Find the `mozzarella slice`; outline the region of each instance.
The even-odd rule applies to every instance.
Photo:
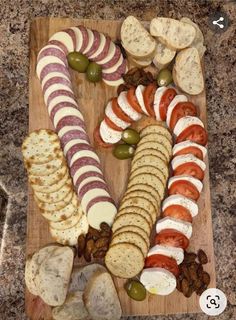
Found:
[[[100,44],[96,52],[90,56],[90,60],[95,59],[104,49],[104,47],[106,43],[106,38],[104,34],[102,33],[100,33]]]
[[[71,103],[77,107],[78,109],[78,105],[76,101],[72,98],[68,96],[64,95],[59,95],[57,96],[51,100],[49,104],[48,105],[48,111],[50,116],[52,110],[54,107],[55,106],[59,104],[66,103],[66,102]]]
[[[203,155],[203,159],[205,157],[207,153],[207,149],[203,146],[191,141],[184,141],[174,145],[173,150],[173,156],[177,154],[180,151],[186,148],[191,147],[195,147],[201,150]]]
[[[77,130],[85,132],[85,131],[82,127],[78,126],[65,126],[61,128],[58,133],[57,133],[60,138],[66,133],[72,130]]]
[[[115,45],[111,40],[109,48],[107,55],[104,59],[101,60],[96,62],[97,63],[100,65],[101,65],[105,64],[111,60],[115,53],[116,49],[116,46]]]
[[[66,143],[66,145],[64,147],[64,155],[66,156],[69,149],[75,145],[78,144],[89,144],[89,142],[85,140],[81,139],[74,139]]]
[[[172,113],[176,105],[181,102],[187,102],[188,100],[186,96],[184,95],[176,95],[169,105],[167,110],[167,114],[166,121],[168,127],[170,127],[170,121]]]
[[[85,54],[90,50],[93,45],[94,41],[94,33],[89,29],[87,29],[88,35],[89,38],[87,47],[84,49],[83,54],[87,55]]]
[[[112,73],[118,70],[116,69],[122,64],[124,59],[122,55],[123,54],[121,54],[119,59],[115,65],[110,68],[106,69],[103,70],[103,73],[108,74]]]
[[[105,183],[104,180],[98,177],[94,176],[90,176],[86,178],[79,184],[77,191],[78,189],[78,193],[80,192],[81,188],[85,185],[90,182],[97,181]]]
[[[89,190],[84,194],[84,195],[81,200],[81,204],[84,212],[87,212],[87,206],[89,203],[89,202],[98,197],[110,197],[109,193],[104,189],[102,188],[94,188]],[[90,225],[90,222],[89,223]]]
[[[155,268],[147,268],[143,270],[140,277],[140,281],[144,286],[148,292],[152,294],[161,295],[165,296],[170,294],[175,290],[176,286],[176,279],[174,275],[170,272],[169,271],[162,268],[158,268],[154,267]]]
[[[50,85],[47,89],[44,94],[44,101],[47,106],[47,101],[49,96],[55,91],[62,90],[68,91],[73,94],[73,90],[72,92],[71,88],[64,84],[59,83],[55,83],[51,85]]]
[[[115,130],[111,128],[106,124],[105,120],[103,120],[100,125],[100,135],[104,142],[109,143],[115,143],[121,140],[122,132],[118,131]]]
[[[79,118],[83,121],[84,121],[82,113],[77,109],[72,107],[64,107],[66,108],[59,109],[56,113],[53,120],[54,127],[56,128],[59,121],[63,118],[67,116],[75,116]]]
[[[130,126],[130,123],[129,123],[125,121],[124,121],[118,117],[116,115],[113,111],[112,107],[112,103],[113,102],[109,101],[105,109],[105,113],[108,118],[115,124],[119,127],[123,129],[125,129]]]
[[[112,81],[104,79],[102,79],[104,83],[108,85],[108,86],[112,86],[117,87],[121,84],[125,82],[124,81],[122,77],[118,80]]]
[[[60,64],[66,67],[66,66],[62,60],[55,56],[46,56],[42,58],[37,62],[36,71],[38,77],[40,80],[40,76],[42,71],[47,65],[55,63]]]
[[[144,114],[148,115],[149,117],[149,115],[146,109],[144,102],[143,94],[146,87],[142,85],[138,85],[135,91],[135,94],[138,102]]]
[[[171,195],[165,199],[162,204],[162,211],[163,211],[170,206],[175,205],[179,205],[184,207],[189,210],[190,214],[191,212],[192,217],[195,217],[198,213],[198,207],[197,203],[190,199],[181,195]]]
[[[191,237],[192,233],[192,224],[188,222],[178,219],[170,217],[166,217],[164,218],[163,218],[156,223],[156,233],[160,233],[162,230],[169,229],[173,229],[180,232],[185,235],[188,239]]]
[[[126,115],[128,115],[133,121],[137,121],[138,120],[141,118],[141,114],[134,110],[130,104],[129,103],[127,99],[127,93],[128,92],[124,91],[119,94],[118,99],[117,101],[120,107]]]
[[[97,201],[89,208],[87,215],[89,225],[96,229],[100,230],[100,225],[102,222],[106,222],[107,224],[111,226],[117,213],[117,209],[114,204],[108,201],[104,200],[103,201],[97,197]]]
[[[60,72],[49,72],[42,80],[41,84],[42,88],[43,88],[46,82],[52,78],[57,77],[63,78],[69,81],[71,80],[64,74]]]
[[[80,176],[85,173],[90,172],[96,172],[102,174],[102,172],[98,167],[91,165],[87,165],[83,166],[77,170],[73,177],[73,182],[75,186],[76,184],[76,183]]]
[[[197,117],[189,116],[185,116],[187,117],[180,118],[176,124],[173,131],[174,135],[179,136],[180,133],[184,131],[184,130],[190,126],[195,125],[199,125],[204,128],[204,125],[202,121]]]
[[[75,50],[76,52],[80,52],[81,46],[82,48],[83,41],[83,37],[82,33],[78,27],[70,27],[69,29],[73,30],[76,38],[76,46]]]
[[[182,248],[173,247],[160,245],[154,245],[149,251],[147,255],[148,256],[150,256],[158,254],[164,255],[168,257],[173,258],[175,259],[178,265],[183,262],[184,256],[184,252]]]
[[[185,175],[177,175],[179,176],[174,176],[169,179],[168,184],[168,189],[170,189],[171,185],[175,182],[180,180],[184,180],[189,182],[193,184],[197,189],[199,193],[202,191],[203,185],[201,181],[191,176]]]
[[[94,159],[100,163],[100,160],[96,153],[92,151],[88,150],[83,150],[76,152],[72,157],[70,163],[70,167],[72,166],[75,161],[83,157],[89,157]]]
[[[162,121],[161,117],[160,116],[160,108],[159,110],[160,104],[162,97],[168,88],[164,86],[163,87],[159,87],[156,91],[154,97],[154,109],[155,115],[157,120]]]
[[[198,165],[202,170],[203,171],[205,171],[206,167],[205,163],[204,162],[193,155],[191,154],[187,154],[185,155],[180,155],[173,158],[171,162],[172,169],[174,170],[181,165],[185,163],[193,162],[194,163]]]
[[[71,37],[68,33],[64,31],[62,31],[55,33],[49,40],[49,41],[54,40],[59,41],[64,44],[68,51],[69,52],[73,52],[74,50],[74,45],[73,41]]]

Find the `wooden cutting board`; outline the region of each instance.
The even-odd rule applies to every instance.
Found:
[[[75,20],[67,18],[38,18],[32,22],[30,38],[30,63],[29,86],[29,132],[41,128],[53,128],[44,103],[40,83],[35,73],[36,63],[36,58],[39,51],[47,42],[49,38],[56,32],[71,26],[82,24],[87,27],[92,28],[104,33],[108,33],[113,39],[119,38],[119,34],[121,23],[120,21],[85,20]],[[176,290],[175,292],[170,295],[165,297],[150,295],[142,302],[136,302],[128,297],[123,288],[124,281],[116,278],[114,280],[118,291],[123,311],[123,315],[151,315],[200,312],[199,302],[198,304],[199,297],[193,293],[192,298],[186,298]],[[81,110],[84,116],[91,141],[93,142],[93,131],[98,122],[102,117],[104,113],[104,108],[109,98],[116,95],[116,89],[108,86],[101,82],[95,85],[86,81],[83,75],[72,71],[73,88]],[[194,250],[195,252],[200,248],[205,250],[209,259],[209,263],[204,267],[211,277],[210,287],[215,287],[215,269],[213,245],[212,222],[210,196],[208,158],[205,159],[207,167],[204,180],[204,187],[199,201],[200,213],[194,220],[193,225],[193,235],[191,239],[189,250]],[[116,159],[112,156],[111,151],[98,149],[97,152],[101,160],[102,167],[104,171],[106,180],[109,186],[111,193],[117,204],[122,196],[126,188],[126,183],[129,173],[129,160],[121,161]],[[52,242],[49,232],[48,223],[40,214],[33,197],[31,188],[29,186],[28,199],[27,238],[27,254],[31,254],[41,247]],[[26,290],[26,311],[31,319],[43,319],[47,320],[51,319],[51,315],[50,308],[40,301]],[[199,106],[200,113],[200,117],[206,125],[206,94],[205,91],[200,95],[190,98],[190,100]]]

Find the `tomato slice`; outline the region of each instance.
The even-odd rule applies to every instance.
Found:
[[[131,118],[123,112],[123,111],[120,107],[117,101],[117,98],[113,98],[112,101],[112,109],[116,116],[118,117],[124,121],[125,121],[131,124],[133,122]]]
[[[188,181],[184,180],[179,180],[174,182],[173,182],[168,191],[169,196],[170,195],[179,194],[187,197],[196,201],[199,197],[200,196],[199,192],[195,186],[195,185]]]
[[[189,239],[183,234],[173,229],[166,229],[162,231],[155,236],[155,244],[161,244],[159,245],[178,247],[184,249],[186,249],[189,245]]]
[[[168,216],[185,221],[192,223],[192,216],[189,210],[186,208],[180,205],[171,205],[165,209],[163,213],[163,217],[167,217]]]
[[[179,175],[189,175],[194,177],[200,180],[203,180],[204,176],[204,172],[196,163],[192,162],[188,162],[180,165],[174,170],[174,176]]]
[[[151,117],[155,117],[155,114],[153,106],[154,106],[154,96],[157,88],[156,84],[152,83],[150,83],[145,89],[143,94],[144,102],[146,109],[148,113]]]
[[[171,101],[173,100],[177,93],[176,93],[175,89],[171,88],[170,88],[166,90],[163,95],[160,102],[159,111],[161,120],[165,121],[166,119],[167,109]]]
[[[175,125],[180,118],[187,116],[197,116],[197,109],[195,105],[193,103],[189,102],[179,102],[174,108],[171,115],[170,122],[170,129],[173,130],[175,126]]]
[[[204,146],[206,145],[207,141],[207,133],[205,129],[202,126],[198,125],[192,125],[188,127],[180,133],[176,140],[176,144],[177,143],[188,140],[195,142]]]
[[[142,114],[143,112],[140,105],[139,104],[137,99],[135,93],[136,88],[133,87],[129,89],[127,93],[127,100],[128,102],[135,111],[137,111],[137,112]]]
[[[100,135],[100,123],[95,129],[93,135],[95,144],[96,144],[101,147],[105,148],[109,148],[113,146],[113,144],[105,143],[102,139]]]
[[[163,268],[169,271],[175,275],[177,277],[179,274],[179,269],[177,263],[175,259],[161,254],[154,254],[156,255],[152,255],[146,258],[145,263],[145,267],[148,268],[156,267]]]
[[[180,155],[189,154],[193,154],[193,155],[201,160],[203,160],[203,155],[202,150],[197,147],[193,146],[188,147],[184,148],[183,149],[177,152],[174,156],[174,157]]]
[[[119,127],[111,120],[106,116],[105,115],[104,119],[107,125],[111,128],[117,131],[123,131],[123,129]]]

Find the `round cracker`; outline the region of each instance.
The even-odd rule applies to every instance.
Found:
[[[167,179],[166,178],[162,171],[157,167],[150,165],[147,165],[140,167],[134,170],[131,174],[129,178],[129,180],[130,180],[139,174],[145,173],[149,173],[153,174],[159,178],[162,182],[164,187],[166,186]]]
[[[116,230],[113,234],[113,236],[117,235],[122,232],[130,231],[141,235],[145,240],[148,247],[150,246],[150,241],[149,237],[148,237],[146,232],[140,227],[136,226],[132,226],[128,225],[123,227],[122,227]]]
[[[136,151],[132,162],[132,164],[136,162],[139,159],[145,156],[147,156],[152,155],[160,158],[166,163],[168,163],[168,161],[167,161],[165,156],[161,151],[152,149],[144,149],[146,150],[142,150],[137,152]]]
[[[41,187],[46,186],[50,186],[56,184],[64,178],[67,173],[68,175],[68,170],[66,165],[63,165],[66,163],[62,163],[64,164],[56,170],[56,171],[51,174],[44,176],[39,176],[29,175],[29,179],[30,183]]]
[[[78,207],[78,208],[69,218],[62,221],[56,222],[50,222],[50,227],[57,230],[63,230],[71,228],[77,224],[80,220],[82,216],[83,212],[81,206]]]
[[[132,213],[127,213],[120,216],[116,218],[112,226],[112,231],[114,232],[118,229],[124,226],[131,225],[137,226],[142,228],[147,234],[150,237],[151,229],[150,225],[147,219],[143,216],[139,214],[134,213],[130,212]]]
[[[152,142],[148,142],[140,143],[136,149],[136,154],[143,150],[150,149],[159,150],[165,157],[167,162],[171,161],[170,160],[170,156],[168,151],[165,146],[161,143],[156,141],[150,141]]]
[[[34,198],[38,205],[40,209],[42,209],[44,211],[54,211],[63,209],[65,207],[71,202],[74,191],[71,189],[67,196],[62,200],[55,203],[49,203],[41,202],[40,199],[39,201],[35,195]]]
[[[159,199],[154,198],[151,194],[146,191],[142,190],[142,188],[134,190],[127,190],[122,200],[122,204],[126,198],[135,197],[135,196],[138,197],[144,198],[150,202],[154,207],[154,211],[155,209],[156,213],[159,208]]]
[[[126,191],[127,193],[131,191],[138,190],[143,190],[147,192],[155,199],[159,206],[160,207],[161,202],[161,198],[158,192],[158,190],[157,190],[152,186],[151,186],[144,184],[140,184],[138,185],[134,185],[129,187]]]
[[[170,143],[172,143],[172,138],[171,134],[167,128],[161,125],[157,124],[152,124],[145,127],[145,128],[140,131],[140,137],[142,142],[142,138],[146,136],[148,134],[152,133],[156,133],[161,134],[167,137]]]
[[[37,200],[42,202],[49,203],[56,203],[63,200],[73,189],[72,188],[72,182],[70,177],[63,186],[58,190],[54,192],[50,193],[44,193],[36,191],[34,194],[36,196]]]
[[[55,155],[55,158],[50,161],[46,163],[36,164],[28,162],[25,162],[25,166],[27,170],[29,175],[40,176],[46,176],[55,173],[60,167],[65,166],[66,166],[66,162],[63,154],[62,151],[58,151]]]
[[[54,184],[46,186],[45,185],[43,186],[31,183],[31,187],[32,187],[34,191],[38,192],[47,193],[52,193],[57,191],[63,187],[66,183],[69,178],[70,178],[69,175],[68,171],[67,171],[63,178]]]

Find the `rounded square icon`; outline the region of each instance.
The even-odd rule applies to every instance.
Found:
[[[221,314],[225,309],[227,305],[227,299],[224,293],[219,289],[215,288],[211,288],[206,290],[205,290],[200,297],[199,302],[201,308],[204,313],[211,316],[215,316]]]
[[[228,17],[224,12],[220,11],[216,11],[210,15],[208,19],[208,24],[211,30],[217,33],[221,33],[226,31],[228,29],[230,22]]]

